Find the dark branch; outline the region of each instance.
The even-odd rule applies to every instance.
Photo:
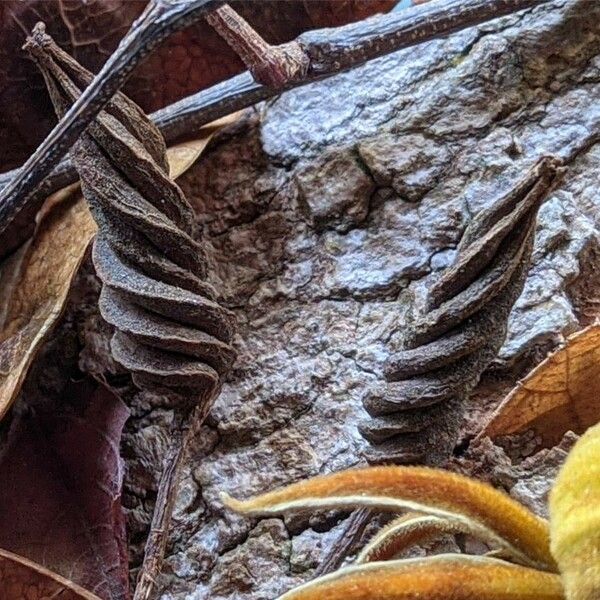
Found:
[[[32,227],[31,218],[34,213],[28,204],[31,196],[39,202],[39,195],[36,190],[110,98],[120,89],[135,67],[158,45],[173,32],[184,27],[222,4],[222,0],[151,0],[146,9],[133,25],[118,47],[89,86],[23,166],[18,173],[2,191],[0,198],[0,256],[16,248],[23,240],[23,225],[28,236]],[[46,183],[43,190],[46,194],[50,188]]]
[[[5,186],[0,197],[0,258],[10,252],[31,235],[35,215],[47,194],[78,178],[69,162],[65,161],[52,170],[73,142],[104,105],[107,99],[119,89],[133,69],[155,46],[172,32],[201,17],[221,4],[221,0],[197,0],[182,2],[171,0],[155,0],[137,22],[87,90],[22,168],[0,176],[0,186]],[[544,3],[550,0],[447,0],[443,2],[434,2],[395,13],[375,17],[343,27],[306,32],[296,40],[311,60],[304,78],[291,81],[284,89],[292,89],[358,66],[377,57],[453,33],[489,20]],[[215,119],[281,93],[281,89],[267,87],[254,82],[250,73],[245,73],[184,99],[151,115],[169,143]]]
[[[291,81],[283,89],[288,90],[321,80],[362,65],[371,60],[390,53],[431,40],[444,37],[454,32],[509,14],[547,2],[550,0],[448,0],[413,7],[396,13],[381,15],[350,25],[306,32],[296,40],[311,60],[308,70],[304,78]],[[178,138],[215,119],[280,94],[282,90],[265,87],[255,82],[249,73],[244,73],[164,108],[151,115],[159,127],[168,142]]]

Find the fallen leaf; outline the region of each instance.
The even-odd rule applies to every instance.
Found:
[[[57,192],[48,198],[38,216],[38,224],[33,239],[7,260],[0,268],[0,420],[6,414],[19,392],[31,364],[41,346],[62,313],[72,281],[97,228],[85,201],[80,194],[79,185],[75,184]],[[167,155],[172,176],[176,178],[185,172],[197,159],[217,131],[237,120],[240,113],[236,113],[202,127],[196,139],[170,148]]]
[[[92,379],[70,384],[54,406],[39,406],[22,416],[10,430],[0,465],[0,547],[25,557],[91,591],[104,600],[124,600],[129,599],[128,564],[124,517],[121,504],[123,467],[119,452],[119,444],[123,427],[129,413],[125,403]],[[19,598],[0,594],[1,598]]]
[[[41,345],[62,312],[72,280],[95,233],[96,227],[85,203],[72,186],[51,196],[42,210],[34,237],[16,257],[11,257],[0,273],[0,287],[3,295],[4,317],[0,326],[0,419],[5,415],[19,391],[30,366]]]
[[[146,5],[146,0],[3,0],[0,4],[0,106],[11,108],[0,112],[0,146],[3,150],[0,165],[2,171],[20,166],[45,137],[55,123],[54,112],[47,96],[42,78],[32,63],[21,50],[22,44],[35,23],[41,20],[47,24],[47,31],[69,54],[91,71],[97,72]],[[246,70],[238,57],[212,28],[202,20],[188,28],[172,35],[135,70],[123,90],[147,112],[151,112]],[[398,0],[323,0],[316,2],[301,0],[263,0],[259,2],[231,2],[233,6],[271,43],[277,44],[291,40],[307,29],[336,26],[389,10]]]
[[[487,436],[493,438],[533,430],[540,439],[543,447],[551,447],[559,443],[565,433],[570,430],[580,434],[600,420],[600,324],[594,324],[567,338],[564,345],[549,356],[532,371],[508,394],[478,437]]]
[[[242,110],[214,121],[206,125],[201,128],[199,137],[194,140],[184,142],[175,145],[167,149],[167,158],[170,170],[169,174],[171,179],[176,179],[188,170],[196,161],[202,153],[214,135],[221,129],[236,122],[241,117]]]
[[[13,599],[34,600],[46,600],[52,598],[58,598],[62,600],[100,600],[97,596],[89,592],[68,580],[29,560],[7,551],[0,549],[0,597],[9,600]]]

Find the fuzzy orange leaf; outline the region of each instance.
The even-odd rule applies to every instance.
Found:
[[[278,514],[294,509],[312,509],[368,507],[395,512],[407,510],[453,518],[457,516],[476,522],[505,540],[531,564],[547,569],[555,569],[555,564],[549,549],[549,532],[548,523],[534,514],[502,492],[464,476],[430,468],[386,466],[352,470],[314,478],[244,501],[237,501],[223,494],[223,502],[237,512],[263,515]]]
[[[54,573],[34,562],[10,552],[0,549],[0,598],[8,600],[16,599],[31,600],[47,600],[56,598],[58,600],[101,600],[99,597],[89,592],[65,578]]]
[[[600,325],[595,324],[569,337],[561,348],[549,356],[512,390],[499,407],[488,424],[478,437],[487,436],[495,438],[501,435],[508,435],[532,429],[541,439],[543,447],[551,447],[559,443],[565,433],[570,430],[580,434],[600,420]]]
[[[413,546],[436,538],[444,534],[467,534],[484,542],[493,547],[501,548],[500,553],[501,557],[510,557],[517,561],[522,560],[521,552],[515,555],[511,553],[512,548],[490,530],[470,520],[461,518],[444,518],[432,515],[427,515],[416,513],[410,513],[394,520],[378,532],[370,542],[365,546],[356,559],[356,563],[362,563],[394,559],[402,552]]]
[[[559,576],[485,557],[450,554],[424,558],[369,563],[341,570],[303,585],[281,596],[279,600],[411,600],[564,600]]]

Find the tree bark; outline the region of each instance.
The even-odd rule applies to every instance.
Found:
[[[600,176],[600,152],[591,140],[600,130],[600,5],[583,0],[558,0],[382,58],[360,68],[287,93],[267,105],[251,111],[241,123],[222,135],[182,181],[213,250],[225,303],[239,315],[239,360],[207,422],[191,446],[192,465],[185,471],[162,587],[164,599],[267,600],[310,578],[340,542],[348,514],[252,521],[226,512],[218,498],[221,489],[241,498],[309,476],[362,464],[366,444],[355,427],[365,415],[361,402],[371,388],[382,385],[384,360],[397,348],[410,292],[419,294],[450,261],[466,225],[476,212],[494,202],[542,155],[555,154],[568,160],[566,179],[540,210],[533,262],[524,291],[511,316],[508,336],[495,367],[489,369],[471,401],[460,447],[461,452],[507,390],[568,332],[580,328],[598,314],[592,300],[600,281],[592,266],[600,251],[600,216],[597,183]],[[160,408],[139,404],[127,432],[128,488],[138,490],[129,507],[130,528],[141,532],[147,517],[140,493],[153,469],[144,431],[161,426]],[[520,472],[525,484],[503,478],[509,490],[531,504],[535,494],[522,494],[530,475]],[[90,337],[103,334],[87,326],[89,354],[103,345]],[[485,447],[506,462],[507,473],[519,471],[497,448]]]

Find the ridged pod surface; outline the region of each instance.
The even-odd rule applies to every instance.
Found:
[[[217,303],[215,289],[207,282],[208,264],[205,249],[193,236],[193,212],[179,187],[169,178],[165,143],[158,130],[135,104],[122,94],[116,94],[71,150],[71,154],[81,179],[82,188],[99,228],[93,250],[93,263],[103,284],[100,299],[102,317],[116,329],[111,341],[112,354],[117,361],[132,373],[134,381],[141,388],[163,388],[200,399],[213,398],[220,385],[220,378],[236,358],[231,344],[234,331],[234,319],[232,313]],[[41,69],[59,118],[77,98],[94,77],[46,36],[43,24],[38,24],[25,45]]]
[[[600,596],[600,424],[587,430],[571,451],[559,473],[551,492],[549,506],[550,512],[551,550],[559,567],[567,600],[598,600]]]
[[[563,172],[557,159],[544,156],[510,192],[474,218],[467,228],[458,247],[455,261],[430,288],[423,306],[414,305],[412,321],[407,325],[407,333],[403,341],[404,349],[390,357],[385,367],[385,386],[365,399],[364,405],[371,418],[360,426],[361,433],[372,445],[367,457],[370,462],[414,463],[439,464],[447,458],[456,442],[466,400],[485,369],[496,356],[505,339],[509,314],[524,285],[531,255],[538,209]]]

